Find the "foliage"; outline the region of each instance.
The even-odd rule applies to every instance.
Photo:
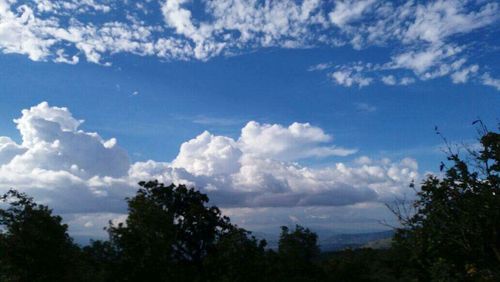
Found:
[[[317,241],[318,238],[316,234],[310,230],[297,224],[292,232],[286,225],[281,227],[281,233],[279,241],[278,252],[276,256],[274,256],[274,265],[278,266],[274,272],[278,277],[278,281],[317,281],[322,276],[315,262],[319,257],[320,251]]]
[[[250,232],[240,228],[234,227],[220,237],[213,250],[212,254],[206,259],[205,266],[210,271],[209,281],[225,281],[229,282],[234,281],[266,281],[267,277],[266,250],[265,251],[266,243],[264,240],[260,241],[254,237],[250,236]]]
[[[208,197],[200,192],[182,185],[177,186],[173,185],[167,186],[156,181],[138,183],[141,187],[134,198],[128,199],[129,215],[125,223],[110,226],[108,230],[110,235],[111,242],[116,248],[118,253],[123,281],[140,281],[190,280],[192,281],[205,280],[206,273],[203,263],[204,258],[210,254],[219,238],[230,230],[231,226],[228,218],[222,216],[220,210],[216,207],[206,207]]]
[[[61,223],[62,219],[60,216],[53,216],[51,211],[47,206],[34,204],[33,199],[22,193],[11,190],[1,197],[1,201],[9,203],[9,208],[0,210],[0,225],[2,229],[0,236],[0,281],[76,281],[75,262],[78,250],[67,233],[67,225]]]
[[[0,210],[0,281],[24,282],[77,281],[109,282],[114,281],[317,281],[500,281],[500,134],[487,131],[483,128],[479,150],[468,149],[468,158],[464,159],[450,149],[448,159],[451,166],[442,165],[443,176],[428,176],[418,189],[417,199],[409,209],[401,205],[391,206],[403,225],[397,231],[390,249],[384,250],[363,249],[347,250],[331,253],[320,253],[317,234],[308,229],[298,225],[293,229],[282,227],[277,250],[268,249],[265,240],[258,240],[249,232],[231,223],[216,206],[208,206],[208,196],[184,185],[165,185],[157,181],[139,182],[140,188],[134,197],[128,199],[128,217],[124,223],[109,224],[109,241],[94,241],[82,248],[74,244],[67,233],[68,226],[46,206],[37,204],[27,195],[11,190],[1,198],[6,208]]]
[[[422,184],[417,200],[414,204],[415,213],[409,217],[398,216],[403,219],[403,227],[396,235],[396,247],[408,254],[411,263],[418,271],[420,281],[461,281],[465,280],[496,281],[500,280],[500,188],[499,184],[500,160],[500,134],[484,130],[480,140],[481,148],[477,150],[468,149],[468,158],[464,160],[450,149],[448,159],[451,163],[451,167],[447,168],[445,164],[440,165],[445,174],[441,179],[436,176],[428,176]]]
[[[326,273],[326,277],[325,281],[376,281],[381,282],[404,281],[413,281],[414,274],[407,272],[407,267],[403,265],[400,257],[391,249],[385,249],[377,250],[366,248],[360,249],[350,249],[324,254],[321,264],[324,272]]]

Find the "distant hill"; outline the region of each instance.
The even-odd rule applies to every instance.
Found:
[[[392,237],[388,237],[390,238],[386,238],[369,242],[361,247],[366,248],[368,248],[380,250],[383,249],[388,249],[391,247],[392,243]]]
[[[348,234],[339,234],[333,235],[324,239],[320,239],[319,242],[322,251],[335,251],[350,248],[370,247],[373,248],[387,248],[384,246],[390,246],[391,239],[394,235],[394,231],[390,230],[389,231],[373,232],[368,233]]]
[[[337,251],[349,248],[355,249],[358,248],[387,249],[390,247],[394,231],[391,230],[387,231],[363,233],[330,234],[332,233],[323,232],[319,239],[319,244],[322,252],[326,252]],[[279,235],[262,232],[252,232],[253,236],[260,240],[265,239],[267,242],[267,247],[270,249],[278,249]],[[88,246],[91,240],[107,240],[107,238],[94,238],[89,236],[73,235],[74,242],[82,246]]]
[[[319,241],[320,248],[324,252],[336,251],[348,248],[360,248],[364,247],[376,249],[386,249],[390,247],[392,238],[395,232],[389,229],[388,231],[384,231],[364,233],[360,233],[332,234],[320,236]],[[268,248],[273,249],[277,249],[278,247],[279,235],[272,234],[261,232],[252,232],[252,235],[259,239],[266,239]]]

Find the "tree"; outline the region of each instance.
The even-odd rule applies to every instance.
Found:
[[[21,282],[44,281],[78,281],[76,269],[77,265],[78,249],[73,243],[67,232],[67,225],[62,223],[62,217],[52,215],[52,211],[46,206],[36,204],[33,199],[24,194],[11,189],[0,198],[2,202],[8,203],[8,209],[0,209],[0,226],[2,227],[0,235],[0,281],[17,281]]]
[[[280,268],[278,271],[282,276],[279,280],[295,281],[317,281],[320,279],[321,275],[320,269],[313,262],[319,257],[320,251],[317,241],[317,234],[302,226],[296,225],[295,230],[290,231],[288,227],[284,226],[281,227],[282,231],[280,236],[277,257],[277,263]]]
[[[206,259],[205,265],[210,275],[209,280],[212,281],[230,282],[235,281],[267,281],[268,273],[267,274],[266,241],[262,240],[258,240],[247,231],[241,228],[234,226],[227,233],[222,235],[214,246],[214,250]]]
[[[204,259],[212,252],[218,239],[231,230],[232,226],[227,217],[222,216],[220,210],[216,207],[207,207],[208,197],[200,192],[182,185],[177,186],[173,185],[167,186],[156,181],[138,183],[141,187],[134,198],[128,199],[129,214],[125,224],[111,225],[108,230],[110,235],[111,243],[116,247],[120,261],[122,277],[122,281],[165,281],[169,280],[200,281],[206,280],[206,271],[203,264]]]
[[[449,151],[448,159],[451,163],[451,168],[442,163],[441,169],[444,173],[444,177],[429,176],[424,180],[417,195],[417,199],[413,206],[415,213],[408,217],[402,216],[397,209],[393,209],[402,221],[403,227],[397,233],[395,239],[395,247],[407,253],[410,261],[418,270],[420,280],[450,281],[471,279],[472,280],[491,281],[500,279],[500,175],[500,133],[490,132],[483,126],[481,131],[480,148],[475,150],[467,149],[468,157],[464,159],[448,145]]]
[[[323,268],[328,278],[328,281],[378,281],[382,282],[401,281],[412,281],[411,276],[402,276],[397,274],[395,270],[401,271],[398,268],[398,263],[393,254],[392,250],[388,249],[381,249],[362,248],[358,249],[345,249],[345,250],[322,254],[324,257],[322,263]]]
[[[93,241],[87,246],[83,247],[82,252],[82,258],[83,262],[82,265],[85,266],[89,277],[88,281],[97,282],[110,282],[117,281],[121,276],[117,267],[117,263],[120,259],[116,248],[108,241],[101,241]]]

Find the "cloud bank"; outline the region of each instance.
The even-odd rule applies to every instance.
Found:
[[[20,118],[14,120],[23,141],[19,144],[8,137],[0,137],[0,190],[3,192],[12,187],[26,192],[63,213],[118,213],[124,211],[124,197],[134,195],[137,181],[157,179],[166,183],[181,183],[193,186],[208,194],[214,203],[222,207],[294,207],[341,206],[372,202],[383,202],[406,193],[410,182],[418,177],[418,165],[413,159],[406,159],[396,162],[359,157],[354,163],[339,162],[319,168],[310,167],[299,164],[300,160],[333,157],[338,158],[356,153],[355,149],[344,148],[332,145],[333,137],[319,128],[307,123],[294,123],[287,127],[276,124],[262,124],[252,121],[242,128],[238,140],[205,132],[181,145],[178,156],[170,162],[151,161],[131,163],[125,150],[119,147],[116,139],[105,140],[98,133],[86,132],[78,128],[84,122],[75,118],[66,107],[53,107],[45,102],[23,111]]]
[[[322,63],[334,83],[345,87],[357,86],[361,88],[378,81],[388,85],[408,85],[416,79],[425,80],[449,76],[454,84],[472,81],[497,88],[496,78],[488,71],[490,66],[483,66],[473,62],[479,55],[490,52],[484,45],[488,34],[499,32],[500,6],[496,1],[390,1],[368,0],[357,1],[347,0],[326,1],[314,0],[285,0],[281,1],[259,0],[204,0],[200,1],[182,0],[139,1],[93,0],[80,1],[72,0],[54,0],[32,1],[0,0],[0,50],[4,53],[23,54],[36,61],[76,64],[83,59],[92,63],[110,65],[114,54],[129,53],[141,56],[155,56],[163,60],[207,60],[219,55],[230,56],[268,47],[287,48],[301,48],[330,47],[334,53],[336,47],[350,46],[358,51],[372,47],[385,48],[391,59],[385,62],[353,62],[342,65],[330,65]],[[394,80],[387,80],[387,76],[393,76]]]

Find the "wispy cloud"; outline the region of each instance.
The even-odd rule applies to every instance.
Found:
[[[486,85],[494,87],[498,90],[500,91],[500,78],[495,78],[491,77],[489,73],[484,73],[481,78],[482,78],[482,82]]]
[[[377,107],[374,106],[366,103],[356,103],[355,106],[358,111],[362,112],[371,113],[377,111]]]
[[[241,118],[235,117],[224,117],[205,115],[192,115],[194,116],[176,114],[172,116],[173,119],[181,121],[185,121],[196,124],[208,126],[224,127],[239,126],[245,124],[246,120]]]
[[[335,47],[349,45],[359,50],[375,46],[386,48],[391,57],[389,61],[378,64],[378,68],[367,68],[355,72],[349,69],[353,62],[329,72],[334,82],[347,87],[353,86],[364,87],[380,80],[389,85],[406,85],[410,80],[403,80],[408,74],[401,75],[398,71],[412,71],[414,79],[424,80],[447,76],[455,83],[463,83],[471,80],[497,88],[492,80],[486,79],[481,71],[484,67],[473,61],[477,46],[472,41],[465,45],[460,38],[486,27],[498,32],[495,26],[500,18],[499,4],[493,1],[460,1],[398,2],[371,0],[354,1],[350,0],[336,0],[332,5],[320,0],[284,1],[208,0],[192,3],[187,0],[167,0],[154,3],[147,1],[99,1],[51,0],[22,2],[0,0],[0,50],[4,53],[14,53],[23,54],[36,61],[53,61],[59,63],[77,64],[84,59],[89,62],[111,66],[114,54],[127,53],[143,56],[155,56],[165,60],[207,60],[218,55],[232,55],[269,47],[292,48],[330,47],[334,53]],[[308,70],[326,70],[332,67],[330,63],[315,65]],[[387,79],[393,75],[397,80]],[[472,40],[482,40],[476,36]]]

